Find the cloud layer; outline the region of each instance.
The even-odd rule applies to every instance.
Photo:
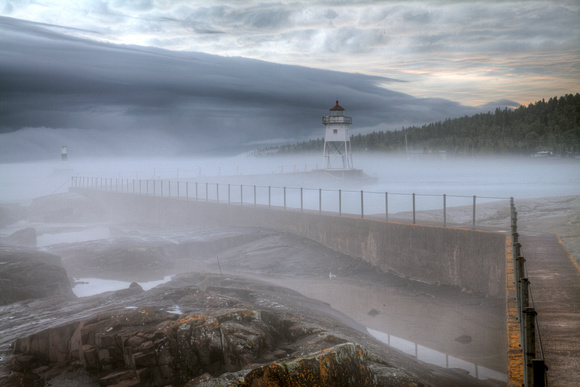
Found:
[[[171,50],[194,51],[227,56],[240,56],[274,62],[396,78],[406,82],[390,86],[396,90],[418,96],[434,96],[454,100],[469,105],[482,105],[490,101],[507,99],[526,104],[544,98],[577,91],[580,86],[580,28],[580,4],[575,0],[563,1],[400,1],[242,1],[220,0],[209,1],[175,0],[153,1],[90,0],[67,2],[54,0],[34,1],[7,1],[0,7],[2,15],[71,28],[66,33],[96,40],[156,47]]]
[[[321,116],[327,114],[337,98],[354,118],[353,130],[387,129],[474,113],[477,109],[442,99],[422,99],[386,89],[382,85],[396,82],[388,78],[314,69],[298,66],[276,64],[245,58],[230,58],[200,53],[180,52],[94,41],[64,34],[45,25],[0,17],[0,98],[3,102],[0,106],[3,159],[33,153],[38,157],[47,156],[39,150],[38,143],[52,144],[44,150],[60,147],[60,143],[76,142],[88,154],[97,154],[123,152],[149,154],[159,151],[185,154],[205,150],[270,143],[277,141],[293,141],[322,136]]]

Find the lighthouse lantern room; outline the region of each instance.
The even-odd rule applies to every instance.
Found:
[[[335,106],[330,109],[330,115],[322,117],[322,123],[326,126],[324,148],[323,154],[325,169],[353,169],[352,155],[350,143],[350,138],[348,128],[352,123],[352,118],[344,116],[345,109],[339,105],[338,99]]]

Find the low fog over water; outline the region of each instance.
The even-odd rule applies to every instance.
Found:
[[[484,304],[471,305],[468,300],[459,305],[444,296],[433,296],[429,290],[410,290],[407,285],[401,291],[382,283],[371,284],[346,278],[332,281],[337,272],[311,277],[261,271],[261,264],[296,258],[289,249],[308,250],[304,241],[286,240],[284,236],[280,244],[266,242],[236,248],[219,256],[225,272],[238,273],[268,280],[323,301],[367,327],[373,336],[421,360],[442,366],[462,368],[474,376],[505,381],[505,334],[503,301],[480,301]],[[470,205],[475,194],[479,203],[494,200],[574,195],[580,192],[580,159],[538,159],[526,157],[498,158],[411,158],[364,153],[354,155],[354,165],[376,180],[362,185],[344,185],[334,182],[332,189],[343,189],[343,201],[351,200],[355,205],[343,211],[356,213],[361,190],[365,191],[365,213],[384,214],[384,193],[389,192],[389,214],[410,210],[410,193],[417,194],[417,210],[441,209],[443,193],[448,195],[447,207]],[[217,182],[225,187],[230,180],[234,184],[285,184],[281,177],[322,168],[322,156],[318,154],[307,155],[265,156],[238,155],[234,157],[187,159],[79,159],[72,156],[67,162],[53,161],[28,163],[0,164],[0,202],[27,205],[39,196],[67,192],[73,177],[90,177],[111,179],[195,182]],[[172,267],[142,276],[124,273],[124,278],[114,278],[87,273],[77,276],[76,294],[81,297],[110,290],[126,288],[129,282],[138,281],[146,289],[170,280],[171,276],[180,272],[214,270],[213,262],[187,262],[186,267]],[[40,249],[58,254],[65,244],[79,243],[71,248],[72,252],[87,241],[112,241],[118,236],[112,231],[117,225],[97,224],[73,224],[66,231],[57,223],[39,226],[37,245]],[[135,238],[145,246],[194,238],[196,230],[186,235],[177,230],[161,237],[157,230],[135,230],[136,234],[124,233],[122,238]],[[305,207],[315,209],[318,205],[318,182],[309,181],[305,188]],[[258,259],[253,271],[236,266],[242,257]],[[328,192],[323,210],[337,211],[336,195]],[[273,205],[282,206],[280,186],[273,190]],[[288,189],[289,205],[298,206],[296,191]],[[209,230],[207,234],[226,232]],[[311,256],[317,256],[322,250],[316,250]],[[249,203],[252,198],[243,196]]]
[[[354,155],[354,166],[378,180],[361,186],[342,187],[346,189],[407,194],[478,196],[494,198],[528,198],[573,195],[580,192],[580,159],[537,159],[526,157],[505,157],[426,159],[408,159],[404,156],[389,156],[365,153]],[[54,161],[0,164],[0,179],[3,187],[0,193],[0,202],[27,203],[38,196],[67,191],[72,176],[77,176],[144,180],[149,179],[178,180],[202,183],[220,177],[221,182],[227,184],[229,175],[237,182],[244,176],[248,177],[248,184],[253,184],[250,175],[263,174],[278,175],[322,168],[322,156],[317,154],[305,155],[272,156],[260,157],[246,155],[218,158],[156,159],[76,159],[72,156],[68,162]],[[433,206],[440,206],[439,200],[431,204],[426,200],[418,201],[418,209],[427,209]],[[389,212],[398,212],[396,200],[389,202]],[[451,201],[448,206],[470,204],[470,200],[457,200],[456,204]],[[321,188],[319,184],[309,183],[304,188]],[[288,183],[287,187],[300,187]]]

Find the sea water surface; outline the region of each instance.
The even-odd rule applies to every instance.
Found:
[[[354,166],[377,180],[351,190],[356,193],[360,190],[370,193],[389,193],[389,213],[408,210],[410,200],[408,195],[415,193],[417,210],[440,208],[442,194],[449,195],[448,206],[469,204],[474,195],[481,201],[496,200],[500,198],[529,198],[574,195],[580,194],[580,160],[564,158],[498,157],[462,158],[458,157],[438,158],[407,158],[403,155],[393,156],[363,153],[354,157]],[[20,163],[0,163],[0,203],[12,203],[29,204],[35,197],[67,191],[74,176],[114,179],[129,179],[184,180],[201,183],[208,177],[221,176],[225,182],[228,176],[245,176],[259,174],[285,174],[322,168],[322,156],[310,155],[257,157],[249,155],[239,155],[234,157],[214,158],[90,159]],[[384,201],[381,196],[379,200],[379,207]],[[345,189],[344,195],[349,195],[349,190]],[[314,186],[305,188],[318,189]]]

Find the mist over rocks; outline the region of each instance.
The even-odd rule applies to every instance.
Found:
[[[388,285],[416,300],[429,297],[429,303],[449,299],[464,305],[482,301],[449,288],[428,286],[374,270],[370,265],[306,239],[291,234],[247,227],[218,227],[194,229],[174,229],[165,224],[121,222],[111,213],[73,193],[41,198],[30,205],[38,212],[10,226],[12,230],[34,225],[42,242],[40,249],[56,262],[61,260],[70,277],[82,275],[119,279],[132,283],[127,288],[74,299],[61,296],[26,300],[5,305],[0,320],[3,334],[0,340],[0,379],[1,385],[102,385],[113,386],[136,385],[248,385],[273,379],[291,382],[318,380],[322,384],[343,385],[382,385],[408,383],[449,386],[490,384],[457,371],[423,364],[373,339],[358,322],[331,307],[329,303],[308,298],[280,284],[337,283],[341,280]],[[171,281],[145,292],[139,281],[176,274]],[[90,230],[108,228],[108,233],[90,238]],[[477,309],[494,310],[493,300],[486,300]],[[75,240],[80,229],[88,232],[89,240]],[[101,212],[95,223],[88,220],[93,211]],[[383,299],[375,307],[382,310]],[[324,373],[321,366],[331,364]]]
[[[18,204],[12,204],[2,203],[0,206],[0,227],[3,228],[10,225],[15,223],[20,220],[24,219],[27,216],[28,212],[26,208]]]
[[[51,297],[63,297],[67,299],[72,299],[76,297],[72,291],[69,279],[65,269],[61,266],[60,257],[55,255],[30,249],[8,246],[0,246],[0,305],[5,305],[24,300]]]
[[[36,229],[32,227],[26,227],[18,230],[5,237],[0,237],[0,243],[6,245],[26,247],[33,248],[37,247],[37,236]]]
[[[81,277],[130,278],[136,276],[141,278],[153,276],[162,278],[164,273],[169,274],[180,270],[179,266],[187,266],[197,259],[210,257],[215,260],[214,255],[224,250],[260,239],[270,233],[266,231],[251,229],[242,230],[235,228],[224,228],[220,230],[214,230],[215,234],[202,237],[194,232],[182,231],[133,231],[131,235],[113,236],[108,238],[75,243],[61,243],[45,247],[45,251],[49,251],[62,257],[64,266],[72,277]]]
[[[48,223],[62,223],[89,222],[93,223],[106,220],[111,218],[111,214],[96,201],[89,197],[72,192],[68,192],[59,194],[42,196],[34,199],[29,207],[27,219],[33,222]]]

